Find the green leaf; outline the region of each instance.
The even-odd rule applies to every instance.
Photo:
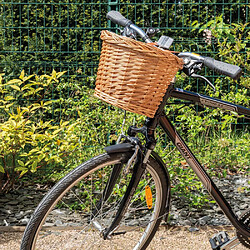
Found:
[[[40,108],[40,106],[34,106],[36,107],[32,107],[30,110],[30,112],[31,112],[35,110]]]
[[[5,173],[4,167],[0,165],[0,172]]]
[[[24,82],[32,78],[34,75],[29,75],[31,76],[24,77],[23,80]]]
[[[33,174],[37,169],[37,163],[38,163],[36,159],[32,164],[31,171]]]
[[[60,129],[56,129],[55,132],[54,130],[52,134],[54,135],[60,133],[58,132],[62,131],[62,128],[58,128]]]
[[[10,101],[15,99],[15,98],[11,96],[7,96],[3,99],[6,101]]]
[[[49,100],[51,101],[46,101],[44,104],[44,106],[49,105],[54,102],[52,101],[54,100]]]
[[[0,74],[0,85],[2,83],[3,77],[1,77],[5,75],[3,74],[4,73]]]
[[[25,166],[23,162],[24,161],[18,160],[17,161],[19,165],[24,167]]]
[[[28,172],[28,168],[24,167],[17,167],[16,166],[15,171],[21,171],[20,176],[21,177],[26,173]]]
[[[23,69],[19,77],[22,81],[24,78],[25,73]]]
[[[21,177],[26,173],[28,172],[28,169],[23,170],[20,174],[20,178]]]
[[[10,85],[10,87],[18,91],[22,91],[21,90],[18,86],[14,85]]]
[[[9,119],[9,122],[12,127],[16,127],[16,122],[15,121],[11,119],[10,121]]]
[[[7,85],[14,84],[18,84],[19,85],[23,82],[19,79],[14,79],[9,81],[5,84]]]
[[[57,78],[59,78],[67,72],[68,71],[62,71],[64,72],[59,72],[56,74]]]
[[[38,162],[42,162],[41,161],[45,156],[46,155],[42,153],[38,156],[38,160],[37,158]]]
[[[56,79],[57,75],[56,71],[53,69],[52,73],[52,77],[55,79]]]
[[[15,168],[15,171],[22,171],[27,170],[27,168],[23,166],[19,166]]]

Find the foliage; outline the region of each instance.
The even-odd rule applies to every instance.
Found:
[[[123,112],[116,108],[110,107],[104,104],[99,100],[93,97],[93,91],[85,87],[72,83],[66,83],[63,79],[59,80],[65,72],[58,72],[53,71],[51,75],[34,75],[26,76],[23,70],[18,79],[13,79],[5,83],[5,76],[1,75],[0,96],[1,94],[0,109],[0,136],[1,140],[0,159],[0,182],[1,192],[8,192],[18,180],[22,177],[23,180],[30,181],[38,178],[37,182],[55,182],[71,169],[85,160],[99,153],[107,143],[114,144],[117,138],[117,131],[123,119]],[[47,100],[52,91],[62,95],[62,97],[55,100]],[[64,92],[70,89],[74,94],[72,98],[64,99]],[[129,119],[131,123],[135,115],[131,114]],[[114,116],[118,118],[111,122]],[[36,173],[37,169],[41,170]],[[30,176],[31,172],[34,177]],[[24,177],[28,174],[29,177]]]
[[[244,86],[249,89],[250,87],[249,72],[250,74],[250,66],[249,62],[250,58],[250,49],[247,45],[250,38],[250,27],[249,23],[231,23],[229,24],[225,23],[223,18],[224,17],[220,16],[202,25],[202,23],[198,23],[197,21],[193,22],[193,30],[196,31],[199,27],[199,33],[205,33],[205,37],[209,30],[210,33],[210,46],[215,45],[217,46],[219,59],[228,63],[233,64],[240,66],[243,70],[243,76],[240,80],[240,85]],[[223,79],[217,79],[215,83],[221,83]],[[220,84],[220,88],[226,89],[225,85]],[[230,86],[233,86],[233,82],[231,80]],[[235,90],[231,89],[236,92]]]
[[[0,181],[0,192],[6,192],[13,187],[14,183],[21,177],[29,171],[33,173],[39,168],[45,165],[52,166],[59,164],[73,151],[78,144],[78,135],[74,133],[74,128],[77,124],[77,120],[71,123],[64,121],[57,125],[53,125],[52,120],[46,120],[44,115],[50,108],[52,101],[40,101],[40,97],[46,92],[45,88],[48,88],[56,82],[58,82],[58,78],[64,74],[53,71],[51,76],[47,75],[38,76],[36,75],[25,77],[23,71],[18,79],[9,80],[6,84],[1,78],[0,87],[1,102],[0,111],[2,117],[0,125]]]
[[[34,75],[25,77],[23,71],[19,78],[1,84],[1,97],[2,101],[1,112],[2,116],[1,129],[2,144],[1,159],[2,172],[1,179],[3,188],[5,180],[6,188],[2,191],[9,189],[14,182],[23,175],[25,181],[36,180],[40,183],[55,182],[77,165],[101,152],[106,144],[113,144],[117,140],[117,136],[121,131],[121,126],[123,118],[123,111],[105,104],[93,97],[93,91],[76,83],[67,83],[64,79],[58,80],[63,74],[53,71],[52,75],[44,75],[40,76]],[[225,113],[220,110],[206,108],[194,109],[186,107],[179,111],[180,106],[176,105],[175,111],[173,106],[165,112],[176,112],[175,122],[179,127],[180,134],[185,137],[187,135],[188,144],[204,165],[209,172],[222,176],[237,171],[245,171],[249,165],[249,133],[238,134],[237,119],[234,113]],[[169,145],[165,147],[166,140],[159,129],[156,136],[159,142],[157,150],[164,159],[167,165],[173,180],[173,186],[172,191],[187,198],[191,205],[200,206],[208,201],[207,193],[203,192],[201,184],[187,167],[185,162],[177,151],[172,149]],[[69,88],[73,93],[69,99],[62,98],[45,102],[41,101],[41,97],[47,96],[52,91],[64,94]],[[128,113],[124,131],[136,120],[136,125],[141,126],[144,120],[143,116]],[[240,94],[238,102],[246,102]],[[201,192],[199,197],[193,192],[197,189]],[[28,174],[33,172],[33,177]],[[230,158],[224,157],[230,154]],[[25,177],[25,172],[29,177]]]
[[[56,181],[76,165],[101,151],[104,145],[114,143],[120,131],[123,115],[121,111],[107,105],[92,97],[93,93],[86,85],[92,88],[94,84],[101,44],[99,37],[100,29],[107,29],[106,13],[112,6],[108,6],[108,1],[87,1],[80,3],[70,0],[66,3],[38,0],[32,6],[22,1],[11,2],[7,1],[0,5],[0,63],[1,71],[5,72],[5,79],[10,81],[1,84],[0,119],[2,145],[0,166],[0,185],[6,192],[21,175],[28,180],[29,174],[32,170],[33,181],[37,177],[39,182]],[[169,35],[175,39],[174,50],[179,51],[193,51],[241,66],[245,73],[239,82],[235,82],[226,77],[220,77],[206,70],[200,73],[207,76],[216,86],[217,92],[213,93],[202,81],[192,81],[179,74],[177,86],[184,86],[185,89],[202,91],[214,96],[249,107],[249,60],[250,55],[248,43],[249,39],[249,28],[246,3],[240,4],[230,0],[230,4],[216,4],[213,0],[209,0],[202,4],[198,1],[183,0],[176,3],[162,1],[156,4],[146,0],[141,2],[119,0],[118,8],[123,14],[144,28],[151,26],[160,28],[162,34]],[[231,113],[223,113],[219,110],[187,107],[180,111],[178,106],[166,112],[177,111],[176,115],[172,117],[176,124],[180,124],[179,132],[188,139],[188,143],[208,171],[212,171],[222,176],[232,172],[245,171],[249,164],[249,133],[246,120]],[[170,146],[164,149],[166,142],[165,137],[158,130],[159,145],[157,149],[164,158],[174,179],[173,190],[188,198],[193,205],[207,201],[206,192],[196,199],[193,190],[201,190],[201,186],[187,168],[179,153]],[[142,125],[143,117],[128,113],[128,124],[133,123],[134,117],[138,125]],[[37,75],[26,76],[23,71],[19,79],[12,79],[24,68],[29,72],[36,72]],[[68,69],[63,78],[61,73],[53,71],[52,75],[43,75],[53,69],[60,71]],[[216,17],[217,13],[223,13],[223,16]],[[112,25],[111,30],[116,30]],[[34,172],[39,167],[40,171]]]
[[[224,112],[220,109],[216,109],[196,107],[194,109],[186,107],[181,110],[176,112],[175,121],[179,125],[180,133],[183,133],[188,142],[189,146],[209,173],[218,177],[225,177],[229,174],[240,173],[245,173],[248,171],[250,162],[249,148],[250,136],[247,120],[233,112]],[[246,44],[250,34],[249,29],[249,24],[226,24],[221,16],[203,24],[197,21],[193,22],[193,32],[200,34],[204,37],[204,30],[206,35],[211,33],[210,40],[206,41],[208,48],[217,46],[218,50],[218,60],[222,60],[229,63],[239,65],[245,72],[239,82],[235,82],[227,77],[219,77],[214,81],[217,90],[215,94],[209,89],[205,89],[206,92],[217,98],[249,107],[249,86],[250,80],[249,76],[250,68],[249,64],[250,52]],[[209,202],[208,195],[203,189],[193,172],[187,166],[177,151],[168,146],[168,151],[159,149],[170,167],[171,176],[175,179],[172,191],[176,192],[190,202],[189,204],[193,206],[201,206]],[[199,190],[199,196],[192,191]],[[191,88],[190,83],[186,88]],[[177,106],[176,111],[181,107]],[[179,79],[184,78],[179,75]],[[172,110],[167,110],[174,112],[173,107]],[[208,37],[203,38],[208,39]]]
[[[227,112],[222,112],[221,110],[208,108],[198,111],[189,107],[184,107],[175,118],[175,123],[179,132],[195,155],[209,174],[214,177],[223,178],[227,175],[238,174],[246,174],[250,165],[250,156],[249,152],[250,142],[250,136],[247,125],[246,127],[236,129],[237,125],[237,119],[235,115]],[[161,129],[157,133],[157,137],[160,140],[156,150],[163,158],[168,168],[172,182],[172,192],[184,198],[190,206],[195,206],[199,207],[211,202],[208,193],[204,191],[202,184],[176,148],[173,148],[172,143],[166,144],[166,140]],[[199,195],[196,194],[198,190]]]
[[[54,69],[61,72],[69,67],[70,75],[78,78],[78,80],[88,82],[87,76],[93,75],[93,69],[97,69],[100,46],[99,34],[100,16],[103,29],[106,24],[106,20],[107,6],[103,5],[98,1],[94,4],[86,3],[79,4],[74,1],[69,1],[66,3],[57,2],[50,0],[44,2],[44,0],[37,0],[35,5],[28,2],[20,1],[11,2],[5,1],[5,3],[0,5],[0,51],[3,51],[0,55],[0,70],[9,76],[15,77],[23,68],[28,72],[35,72],[38,74],[44,74],[44,72],[50,72]]]
[[[16,76],[23,68],[27,72],[35,72],[39,74],[50,72],[54,69],[58,71],[68,70],[67,75],[85,83],[87,85],[91,85],[88,78],[89,76],[93,77],[96,73],[101,46],[101,42],[99,38],[100,30],[108,28],[116,31],[112,25],[106,21],[106,13],[111,9],[116,9],[139,25],[145,28],[152,26],[160,28],[161,32],[176,39],[175,48],[176,51],[197,51],[208,52],[206,44],[200,38],[197,42],[196,34],[189,32],[192,28],[192,24],[196,19],[199,23],[209,21],[214,19],[217,13],[223,13],[223,18],[228,23],[247,23],[249,18],[247,14],[248,8],[246,3],[236,3],[232,0],[227,4],[216,3],[214,0],[208,0],[202,4],[198,1],[182,0],[177,2],[169,1],[159,1],[155,4],[150,0],[144,0],[140,2],[120,0],[115,4],[109,4],[110,1],[84,1],[82,2],[70,0],[66,2],[61,1],[43,0],[38,0],[34,3],[20,1],[6,1],[0,4],[0,71],[5,73],[9,76]],[[214,52],[215,48],[210,47],[209,51]]]
[[[229,174],[240,173],[247,173],[250,164],[249,145],[250,140],[249,127],[243,117],[234,112],[224,112],[220,109],[216,109],[197,107],[185,107],[179,111],[180,105],[175,108],[167,109],[167,112],[175,113],[175,123],[179,125],[179,131],[188,142],[189,146],[209,173],[218,177],[225,177]],[[250,52],[247,43],[250,34],[249,29],[249,24],[228,24],[224,22],[225,19],[220,16],[204,23],[197,21],[193,22],[193,33],[203,36],[200,38],[205,40],[208,47],[218,48],[218,59],[233,64],[239,65],[244,71],[243,76],[240,81],[236,82],[227,77],[217,77],[214,82],[217,90],[214,94],[208,87],[204,90],[212,96],[247,107],[249,107],[249,87],[250,80],[249,76],[250,68],[249,64]],[[170,175],[174,180],[172,192],[176,192],[187,200],[191,206],[202,206],[209,202],[207,191],[205,193],[201,184],[197,179],[192,170],[187,167],[187,163],[183,161],[179,152],[168,145],[163,151],[160,146],[158,149],[168,165],[170,166]],[[191,89],[193,83],[189,81],[184,88]],[[178,75],[179,80],[184,80],[182,75]],[[194,191],[199,190],[199,197]],[[160,131],[159,133],[160,138],[162,138]],[[210,34],[209,38],[206,34]]]

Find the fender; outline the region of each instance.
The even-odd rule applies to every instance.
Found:
[[[133,145],[130,143],[120,143],[122,144],[117,144],[109,146],[104,148],[105,150],[108,154],[115,153],[121,153],[125,152],[134,151],[134,145]]]
[[[163,218],[165,222],[167,222],[169,213],[170,211],[170,207],[171,193],[171,189],[170,178],[169,173],[166,167],[166,165],[159,155],[154,151],[152,151],[151,155],[157,162],[161,167],[165,174],[167,182],[166,184],[167,186],[167,196],[165,212],[166,214],[164,218]]]

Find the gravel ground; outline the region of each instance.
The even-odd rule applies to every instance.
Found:
[[[161,250],[165,249],[178,250],[193,250],[197,249],[200,250],[204,250],[211,249],[209,239],[212,235],[222,230],[221,229],[211,228],[201,229],[196,232],[189,232],[187,228],[183,227],[166,229],[162,226],[157,233],[148,249],[153,250],[157,249]],[[22,234],[21,232],[0,232],[0,250],[18,250],[20,245]],[[49,245],[46,244],[46,248],[51,250],[56,249],[79,249],[77,242],[74,246],[60,246],[60,242],[56,242],[56,235],[53,236],[48,238]],[[123,241],[121,237],[119,240],[120,249],[125,249],[129,246],[129,242]],[[248,249],[239,244],[238,246],[233,249],[237,250],[243,250]],[[68,231],[64,231],[64,237],[68,237],[72,232]],[[106,246],[98,247],[95,249],[112,249]],[[231,237],[233,236],[233,230],[228,230]],[[80,248],[81,250],[86,248]]]
[[[0,195],[0,226],[23,226],[27,225],[31,215],[38,204],[49,188],[45,186],[37,185],[33,186],[22,186],[9,193]],[[220,208],[215,204],[206,204],[209,206],[204,209],[198,209],[189,205],[188,199],[177,194],[173,194],[171,204],[170,219],[169,224],[172,226],[201,226],[208,225],[213,226],[230,225],[230,223],[223,214]],[[232,207],[234,211],[238,216],[244,212],[249,207],[250,201],[249,191],[250,185],[248,176],[236,175],[229,175],[224,179],[215,179],[216,184]],[[63,224],[66,221],[61,220]]]

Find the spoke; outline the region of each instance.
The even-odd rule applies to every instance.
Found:
[[[147,224],[149,224],[159,219],[164,217],[167,213],[162,214],[164,215],[159,216],[156,218],[147,222]],[[140,226],[136,226],[131,228],[131,229],[126,231],[126,233],[129,232],[131,232],[137,229],[140,229],[141,225]],[[125,233],[124,235],[126,235]]]
[[[135,246],[139,242],[146,239],[150,224],[157,220],[159,218],[152,218],[156,210],[154,209],[156,202],[158,186],[155,186],[154,177],[151,172],[146,172],[141,179],[137,188],[119,225],[115,230],[116,234],[110,235],[111,239],[104,240],[101,232],[113,222],[121,203],[132,175],[124,175],[122,170],[117,180],[114,187],[110,193],[109,197],[106,197],[108,191],[108,187],[110,183],[110,170],[113,166],[106,167],[108,168],[99,169],[91,174],[87,178],[83,179],[81,184],[71,189],[67,196],[61,200],[62,208],[78,214],[76,221],[80,220],[81,228],[75,232],[75,237],[72,237],[72,242],[76,241],[76,242],[80,241],[77,246],[83,249],[98,249],[107,244],[113,249],[117,249],[120,237],[124,237],[128,242],[134,242],[128,246]],[[151,186],[153,202],[153,209],[148,209],[146,202],[146,198],[144,194],[142,195],[147,185]],[[70,244],[70,239],[66,239],[65,244]],[[75,210],[74,207],[74,202],[76,202]],[[66,217],[65,219],[66,223],[68,221]],[[134,235],[133,231],[137,231]],[[160,217],[161,219],[165,214]]]

